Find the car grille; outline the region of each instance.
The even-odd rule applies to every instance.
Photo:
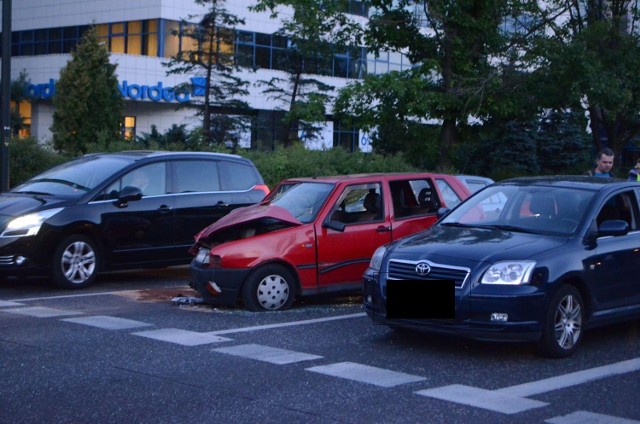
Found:
[[[447,266],[426,261],[407,261],[391,260],[389,263],[389,270],[388,279],[401,280],[454,280],[456,288],[461,288],[470,272],[469,268]],[[416,270],[416,265],[421,262],[425,262],[429,264],[431,270],[428,274],[423,276],[418,274]]]
[[[0,266],[5,266],[14,265],[14,256],[12,255],[8,256],[0,256]]]

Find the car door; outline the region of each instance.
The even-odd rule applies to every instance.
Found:
[[[425,229],[431,226],[437,219],[436,213],[442,202],[436,189],[433,179],[429,177],[417,177],[409,179],[405,178],[401,179],[396,179],[389,181],[389,192],[388,201],[389,207],[392,211],[391,217],[392,239],[395,240]]]
[[[111,265],[160,261],[171,257],[168,247],[172,246],[173,208],[173,198],[166,193],[167,183],[166,162],[158,162],[141,166],[130,171],[109,186],[102,197],[109,200],[102,203],[102,210],[100,226],[104,235],[106,247],[111,252],[110,259]],[[126,186],[133,186],[141,188],[143,198],[122,203],[116,201],[120,192]]]
[[[338,284],[360,286],[363,274],[375,249],[381,245],[391,241],[391,230],[389,212],[383,201],[384,195],[381,181],[373,181],[369,183],[346,185],[329,209],[324,210],[325,215],[316,221],[317,247],[318,279],[321,292],[324,287],[329,290]],[[321,226],[326,219],[344,224],[344,231],[339,231]],[[372,210],[367,210],[368,196],[373,194],[378,203],[376,208]]]
[[[640,303],[640,235],[638,205],[636,193],[632,189],[608,197],[601,206],[596,221],[598,225],[603,221],[609,219],[625,220],[629,225],[629,234],[622,236],[598,238],[595,253],[594,269],[593,291],[598,310],[619,308]]]
[[[194,242],[194,236],[203,229],[231,211],[235,206],[234,192],[222,190],[220,170],[220,162],[216,160],[200,159],[170,161],[171,187],[170,191],[175,200],[174,212],[175,216],[174,236],[174,246],[186,255],[189,248]]]

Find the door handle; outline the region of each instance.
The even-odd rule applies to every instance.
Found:
[[[161,205],[158,209],[160,212],[161,213],[165,214],[171,211],[171,208],[169,206],[165,205]]]
[[[384,232],[388,232],[392,230],[391,226],[378,226],[376,230],[376,231],[380,233]]]
[[[217,202],[215,206],[220,207],[228,207],[229,205],[229,203],[226,203],[221,200]]]

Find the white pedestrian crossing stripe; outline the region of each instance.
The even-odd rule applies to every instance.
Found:
[[[447,386],[417,391],[416,394],[467,405],[490,410],[506,414],[513,414],[548,405],[547,403],[515,396],[504,393],[455,384]]]
[[[323,374],[371,384],[382,387],[391,387],[403,384],[417,382],[426,380],[426,377],[417,376],[389,370],[360,364],[351,362],[341,362],[328,365],[309,368],[306,370]]]
[[[7,307],[20,306],[24,304],[16,302],[10,301],[6,301],[0,300],[0,307]]]
[[[640,421],[633,420],[614,416],[599,414],[587,411],[576,411],[564,416],[556,417],[545,420],[546,423],[553,424],[640,424]]]
[[[5,312],[24,315],[40,318],[45,318],[62,316],[77,315],[83,314],[80,312],[65,310],[43,307],[21,307],[23,308],[5,309],[0,310],[1,312]]]
[[[152,330],[130,333],[134,335],[153,339],[177,344],[185,346],[195,346],[233,340],[207,333],[202,333],[178,329],[172,328],[163,328],[165,329]]]
[[[320,356],[304,353],[288,350],[253,344],[244,344],[235,346],[213,349],[213,351],[266,362],[279,365],[288,364],[302,361],[313,360],[323,358]]]
[[[90,317],[67,318],[61,320],[63,321],[80,324],[111,330],[118,330],[136,328],[140,327],[151,326],[152,324],[122,318],[107,316],[88,316]]]

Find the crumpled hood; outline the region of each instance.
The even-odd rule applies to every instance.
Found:
[[[0,215],[11,217],[15,217],[56,206],[65,206],[69,204],[68,200],[59,199],[47,197],[39,197],[6,193],[1,195],[0,196]]]
[[[475,228],[451,227],[436,225],[425,231],[406,238],[394,245],[394,258],[427,259],[437,262],[464,264],[469,267],[471,263],[490,261],[516,259],[526,259],[534,255],[553,249],[559,248],[567,243],[568,239],[564,237],[555,237],[511,231]]]
[[[269,220],[278,221],[296,226],[304,224],[291,215],[289,211],[281,207],[267,203],[263,203],[235,209],[215,222],[208,226],[198,233],[195,237],[196,242],[200,240],[209,238],[212,234],[231,227],[254,221]]]

